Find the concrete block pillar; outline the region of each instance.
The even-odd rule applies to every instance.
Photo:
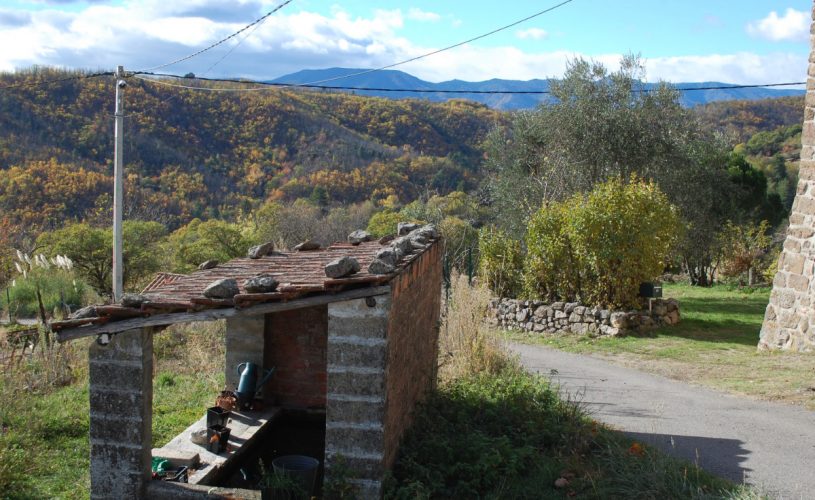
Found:
[[[759,349],[781,349],[803,351],[815,351],[815,34],[811,38],[811,44],[803,124],[799,176],[795,198],[791,211],[788,228],[776,275],[773,282],[773,288],[760,334]],[[815,33],[815,21],[810,32]],[[815,7],[813,7],[813,19],[815,19]]]
[[[373,297],[328,304],[327,388],[326,441],[326,478],[331,479],[331,467],[341,458],[353,472],[352,482],[357,486],[358,497],[364,499],[379,499],[381,495],[382,481],[385,470],[384,458],[386,390],[387,334],[389,313],[391,305],[390,294]]]
[[[239,376],[236,369],[239,364],[248,361],[254,363],[259,367],[263,367],[264,361],[264,341],[265,319],[263,315],[253,316],[231,317],[226,319],[225,374],[226,388],[234,391],[238,386]]]
[[[89,352],[90,435],[91,499],[146,498],[145,489],[151,475],[153,340],[151,328],[125,331],[115,335],[107,346],[91,345]]]

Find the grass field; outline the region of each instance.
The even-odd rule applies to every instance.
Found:
[[[86,499],[89,495],[89,406],[87,368],[87,341],[77,341],[61,348],[70,362],[71,382],[65,386],[31,388],[30,381],[36,378],[42,360],[35,356],[30,361],[19,366],[15,372],[5,371],[0,378],[0,499]],[[182,332],[171,329],[155,336],[156,366],[153,401],[153,446],[161,446],[203,415],[203,409],[211,404],[223,386],[222,339],[214,326],[194,327]]]
[[[679,325],[660,328],[651,335],[642,337],[608,338],[593,338],[569,335],[542,335],[517,332],[506,332],[509,339],[546,345],[567,351],[598,356],[613,362],[695,384],[703,385],[741,395],[802,405],[815,410],[815,354],[768,352],[758,352],[756,348],[765,308],[768,302],[769,290],[741,291],[723,286],[705,288],[674,284],[667,284],[664,289],[664,296],[678,298],[683,319]]]

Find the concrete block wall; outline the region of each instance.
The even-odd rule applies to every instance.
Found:
[[[267,387],[266,396],[267,402],[291,409],[324,409],[326,405],[326,389],[327,377],[326,373],[327,329],[328,318],[327,305],[318,306],[275,313],[266,315],[265,324],[265,367],[275,367],[275,372]]]
[[[146,498],[145,489],[150,480],[151,473],[153,341],[151,329],[125,331],[115,335],[107,346],[91,345],[89,351],[90,445],[91,499],[100,499]]]
[[[812,22],[811,46],[802,137],[802,147],[798,185],[782,253],[779,260],[779,267],[773,283],[773,288],[760,335],[759,348],[770,350],[780,349],[803,351],[815,351],[815,22]],[[812,12],[815,21],[815,5]]]
[[[239,316],[227,318],[226,322],[225,347],[225,382],[227,390],[236,390],[239,379],[237,367],[240,363],[248,361],[262,367],[264,362],[264,340],[265,318],[261,315],[256,316]]]
[[[437,368],[438,339],[442,285],[442,244],[436,243],[411,264],[409,268],[391,282],[392,302],[388,327],[388,355],[386,367],[386,391],[384,461],[386,467],[390,467],[395,461],[400,441],[412,421],[415,407],[435,384]]]
[[[390,295],[372,297],[329,304],[327,310],[328,324],[326,434],[325,450],[326,454],[326,478],[330,479],[332,467],[341,455],[347,467],[354,471],[354,481],[360,499],[378,499],[381,495],[381,481],[385,472],[384,455],[385,428],[384,419],[386,401],[385,384],[385,369],[388,346],[388,319],[391,306]]]

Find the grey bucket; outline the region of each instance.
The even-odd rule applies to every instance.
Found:
[[[289,477],[299,485],[310,498],[313,493],[320,461],[315,458],[301,455],[285,455],[273,459],[272,464],[275,473],[283,474]]]

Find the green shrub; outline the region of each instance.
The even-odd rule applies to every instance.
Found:
[[[527,235],[528,252],[525,265],[525,291],[531,298],[575,300],[589,304],[623,308],[637,306],[639,284],[654,279],[662,273],[671,248],[678,241],[682,228],[677,209],[668,202],[667,198],[654,183],[634,178],[628,183],[619,177],[598,185],[587,195],[577,195],[563,202],[550,204],[541,208],[531,219]]]
[[[523,260],[520,242],[512,238],[506,232],[494,227],[484,227],[479,232],[479,259],[478,274],[482,281],[496,294],[501,297],[514,297],[521,291],[521,284]]]
[[[51,314],[55,311],[63,311],[63,304],[68,306],[73,311],[84,305],[83,297],[90,291],[84,281],[76,278],[70,273],[52,270],[48,273],[40,272],[35,276],[30,274],[28,278],[19,276],[13,281],[13,285],[8,289],[11,301],[9,305],[4,293],[2,299],[3,309],[7,312],[11,312],[14,317],[33,317],[38,315],[38,305],[36,295],[37,281],[39,284],[46,313]]]
[[[402,221],[402,216],[397,212],[390,210],[384,210],[373,215],[369,221],[367,228],[367,231],[375,237],[382,237],[388,235],[396,234],[398,223]]]
[[[527,253],[523,269],[524,294],[527,296],[551,301],[560,298],[573,298],[578,294],[584,278],[581,274],[583,270],[574,249],[569,228],[570,210],[574,207],[572,202],[552,203],[538,211],[530,220],[526,239]]]

